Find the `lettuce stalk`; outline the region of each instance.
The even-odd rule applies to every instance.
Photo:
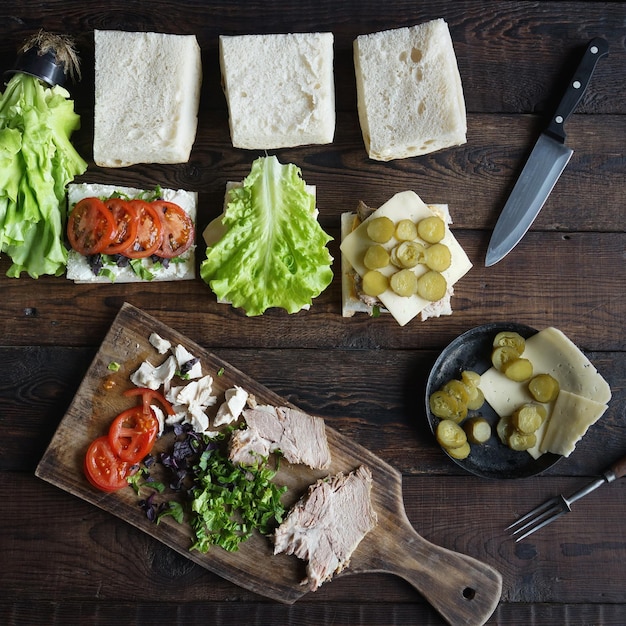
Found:
[[[18,278],[23,271],[35,279],[44,274],[61,275],[65,271],[67,252],[63,242],[66,216],[65,193],[66,185],[86,170],[87,164],[71,145],[70,136],[80,125],[80,118],[75,112],[68,91],[61,86],[47,87],[38,79],[25,73],[15,73],[7,84],[5,92],[0,96],[0,251],[10,256],[13,262],[6,275]]]
[[[270,307],[282,308],[292,314],[309,305],[332,281],[332,258],[326,246],[332,239],[321,227],[316,217],[315,198],[307,190],[299,168],[293,164],[282,165],[275,156],[260,158],[254,161],[250,172],[241,186],[230,189],[227,206],[221,219],[225,232],[219,241],[207,247],[206,258],[201,264],[200,273],[203,280],[209,285],[220,301],[231,303],[234,307],[244,309],[247,316],[261,315]]]

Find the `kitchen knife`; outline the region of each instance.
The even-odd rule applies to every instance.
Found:
[[[574,151],[565,145],[564,123],[573,112],[583,96],[598,61],[608,54],[608,42],[602,38],[595,38],[588,45],[580,63],[561,100],[552,119],[537,141],[508,199],[496,224],[489,244],[485,263],[487,267],[494,265],[510,252],[520,241],[535,219],[567,164]]]

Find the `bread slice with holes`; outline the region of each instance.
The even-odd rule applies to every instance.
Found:
[[[219,48],[223,88],[227,100],[231,138],[233,147],[247,149],[274,149],[312,144],[327,144],[333,141],[335,126],[335,101],[333,63],[333,33],[313,33],[219,36]]]
[[[95,78],[94,129],[93,155],[95,163],[102,167],[123,167],[141,163],[171,164],[188,162],[196,134],[202,76],[201,53],[195,36],[156,33],[94,30]]]
[[[358,112],[365,146],[371,159],[382,161],[417,156],[466,143],[466,112],[461,80],[451,37],[447,23],[442,18],[419,25],[358,36],[353,45],[356,79]]]

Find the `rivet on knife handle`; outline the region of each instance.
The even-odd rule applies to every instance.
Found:
[[[603,38],[596,38],[589,43],[581,61],[555,113],[546,129],[540,135],[497,221],[488,247],[485,264],[488,267],[498,262],[512,250],[523,237],[540,211],[570,159],[573,150],[565,145],[564,123],[577,106],[589,82],[598,60],[608,54],[608,43]]]

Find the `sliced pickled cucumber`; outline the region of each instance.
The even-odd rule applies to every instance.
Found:
[[[458,447],[454,448],[448,448],[450,447],[445,448],[446,452],[452,457],[458,460],[462,460],[468,457],[471,451],[470,444],[466,441],[465,443]]]
[[[390,261],[390,256],[386,249],[378,243],[373,245],[369,246],[364,256],[364,260],[363,262],[366,268],[372,270],[380,269],[386,267]]]
[[[498,371],[502,371],[505,364],[515,359],[519,358],[519,354],[516,349],[510,346],[499,346],[492,351],[491,360],[493,365]]]
[[[365,294],[374,297],[378,296],[384,292],[389,287],[387,277],[377,270],[371,270],[366,272],[362,280],[362,288]]]
[[[409,269],[403,269],[393,274],[390,279],[389,283],[392,290],[398,295],[404,297],[409,297],[413,295],[417,292],[418,284],[418,280],[415,274]]]
[[[517,352],[518,356],[522,355],[525,349],[525,340],[519,333],[512,331],[502,331],[495,335],[493,343],[494,348],[505,346],[513,348]]]
[[[417,236],[417,226],[412,220],[408,219],[403,219],[398,222],[395,231],[395,237],[400,241],[409,241],[414,240]]]
[[[403,268],[412,268],[416,266],[420,263],[424,263],[426,256],[426,250],[424,245],[420,243],[411,241],[404,241],[393,248],[391,256],[392,263],[398,267]]]
[[[553,402],[558,396],[560,389],[559,382],[549,374],[539,374],[530,380],[528,387],[531,394],[536,401],[546,403]]]
[[[447,289],[447,282],[444,276],[438,272],[431,270],[420,276],[417,282],[417,294],[421,297],[426,300],[435,302],[441,299],[445,296]]]
[[[391,239],[395,231],[395,226],[392,220],[385,216],[370,219],[367,224],[367,236],[373,241],[379,243],[386,243]]]
[[[485,400],[484,394],[480,388],[474,387],[475,394],[470,392],[470,397],[467,404],[468,410],[477,410],[481,408],[484,404]]]
[[[466,385],[471,386],[477,387],[480,383],[481,377],[477,372],[470,370],[464,370],[461,375],[461,379]]]
[[[523,433],[513,428],[508,437],[507,444],[512,450],[519,451],[524,451],[535,446],[537,441],[535,433]]]
[[[465,431],[455,422],[448,419],[444,419],[439,422],[436,431],[436,436],[437,440],[441,446],[447,449],[457,448],[467,443],[467,437]]]
[[[449,394],[442,390],[436,390],[429,398],[429,404],[431,412],[437,417],[441,419],[450,419],[456,422],[461,421],[461,409],[457,398]]]
[[[417,228],[418,236],[425,241],[432,244],[440,242],[445,237],[445,223],[439,216],[431,216],[418,221]]]
[[[447,270],[451,265],[452,262],[450,249],[445,244],[437,243],[425,249],[425,264],[431,269],[440,272]]]
[[[530,360],[520,357],[504,362],[501,369],[502,373],[508,378],[516,382],[523,382],[530,379],[533,375],[533,366]]]
[[[485,443],[491,436],[492,431],[490,425],[484,417],[479,416],[469,419],[464,423],[463,428],[465,430],[468,440],[473,443],[480,444]]]
[[[518,408],[511,417],[511,422],[516,429],[522,433],[528,434],[533,433],[541,426],[546,417],[546,412],[543,406],[531,403],[528,403]]]
[[[510,433],[515,429],[511,423],[511,416],[502,416],[499,420],[496,426],[496,431],[499,438],[502,444],[508,445],[508,441]]]
[[[469,400],[469,392],[465,384],[459,380],[453,379],[444,384],[442,387],[443,391],[457,398],[458,401],[464,404],[467,404]]]

